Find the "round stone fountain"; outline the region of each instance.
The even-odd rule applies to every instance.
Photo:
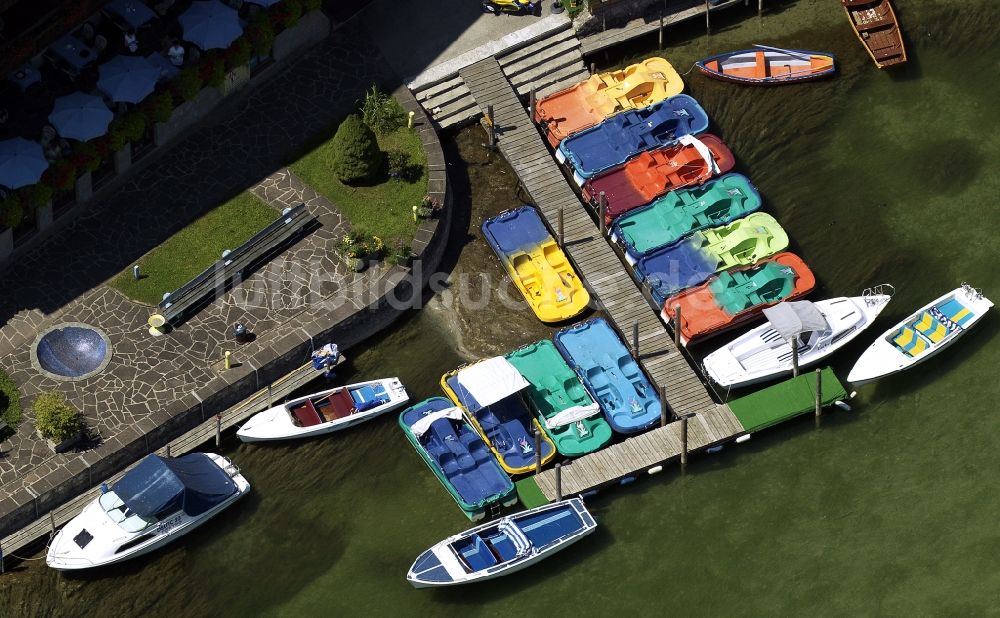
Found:
[[[106,333],[92,326],[80,323],[64,323],[42,333],[36,340],[31,351],[31,360],[35,369],[56,380],[81,380],[101,372],[107,365],[111,357],[111,345]]]

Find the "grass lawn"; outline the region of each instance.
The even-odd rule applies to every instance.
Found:
[[[244,192],[207,213],[178,232],[138,260],[142,277],[139,281],[133,278],[131,265],[112,280],[111,285],[133,300],[152,305],[158,304],[162,299],[164,293],[178,289],[219,259],[223,250],[234,249],[277,219],[279,212],[248,192]]]
[[[408,246],[416,229],[412,209],[414,205],[419,205],[427,190],[427,177],[426,162],[418,133],[403,126],[383,136],[378,137],[380,149],[384,152],[392,151],[404,153],[409,156],[410,164],[421,169],[419,176],[412,183],[392,177],[372,186],[352,187],[341,183],[334,175],[330,167],[332,137],[307,153],[289,167],[307,184],[329,199],[351,223],[353,229],[378,236],[385,242],[386,247],[393,247],[398,239]]]
[[[0,420],[4,420],[10,428],[16,428],[21,418],[22,409],[20,403],[19,392],[17,386],[1,368],[0,371]]]

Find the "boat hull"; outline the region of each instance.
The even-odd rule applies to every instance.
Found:
[[[930,302],[886,331],[867,348],[849,372],[848,382],[859,386],[903,371],[926,361],[951,346],[981,320],[994,303],[969,286],[962,286]],[[956,302],[968,312],[953,322],[946,313],[947,320],[942,323],[943,333],[942,338],[935,342],[936,334],[930,329],[928,338],[917,324],[922,322],[925,314],[946,311],[952,302]],[[898,346],[898,339],[904,336],[910,337],[910,345],[922,347],[915,356]],[[949,322],[956,328],[943,325]]]
[[[908,60],[898,21],[890,0],[842,0],[843,7],[853,30],[878,69],[905,64]]]
[[[833,55],[826,52],[799,50],[758,49],[729,52],[716,55],[694,63],[701,74],[720,80],[751,85],[780,85],[815,80],[831,75],[835,72],[835,60]]]
[[[353,427],[399,408],[409,402],[409,396],[397,377],[363,382],[330,389],[293,400],[266,410],[248,419],[237,431],[237,435],[242,442],[249,443],[280,441],[315,437],[332,433]],[[294,419],[292,410],[308,401],[329,399],[342,391],[346,391],[352,394],[355,405],[363,405],[353,396],[367,387],[373,389],[380,389],[389,399],[380,405],[336,419],[307,426],[303,426]],[[316,419],[325,418],[316,415]]]

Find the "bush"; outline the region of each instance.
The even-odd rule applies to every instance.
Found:
[[[214,87],[218,87],[223,84],[225,77],[225,61],[222,53],[212,50],[206,53],[198,67],[199,69],[199,77],[209,86]]]
[[[45,206],[51,200],[53,191],[49,186],[42,184],[36,184],[22,189],[24,197],[23,201],[27,206],[29,210],[34,211]]]
[[[148,124],[167,122],[171,117],[174,106],[174,102],[172,94],[168,91],[164,91],[153,95],[144,101],[141,107],[143,113]]]
[[[402,125],[403,111],[400,105],[394,98],[383,92],[373,85],[366,95],[360,106],[363,121],[377,134],[383,136]]]
[[[43,437],[59,442],[72,437],[79,433],[82,428],[79,413],[68,404],[64,394],[57,392],[41,393],[36,399],[33,405],[36,419],[36,426]]]
[[[301,3],[303,13],[307,13],[320,8],[322,5],[322,0],[300,0],[300,5]]]
[[[269,13],[273,24],[283,29],[289,28],[295,25],[299,20],[303,12],[303,8],[298,0],[282,0],[271,7]]]
[[[197,67],[189,67],[182,70],[174,82],[177,93],[183,100],[189,101],[195,98],[202,89],[204,83],[200,75]]]
[[[54,191],[59,193],[71,191],[75,188],[78,169],[73,161],[69,159],[61,159],[51,164],[47,170],[43,173],[42,182],[51,187]]]
[[[230,70],[247,65],[249,62],[253,51],[253,47],[245,35],[233,42],[226,52],[226,68]]]
[[[421,176],[423,169],[421,165],[414,163],[409,153],[403,151],[391,150],[386,153],[387,169],[389,177],[398,179],[405,182],[410,183],[417,181]]]
[[[145,133],[146,123],[144,115],[138,111],[133,110],[127,114],[115,119],[112,123],[109,130],[110,144],[112,150],[116,152],[124,148],[127,143],[139,141]]]
[[[251,45],[254,54],[261,57],[267,57],[271,52],[275,36],[274,29],[267,14],[261,11],[252,21],[245,31],[247,38]]]
[[[360,184],[374,180],[380,170],[382,162],[382,154],[379,149],[375,134],[356,114],[352,114],[343,121],[338,128],[331,143],[331,166],[337,177],[344,183],[349,185]]]
[[[14,229],[20,226],[23,221],[24,215],[24,207],[22,201],[22,197],[17,193],[11,193],[0,205],[0,224],[4,227]]]
[[[14,428],[20,422],[22,413],[18,388],[11,378],[0,368],[0,419],[2,419],[7,423],[9,427]]]
[[[344,236],[338,243],[337,248],[344,255],[349,258],[363,258],[380,259],[384,257],[386,253],[386,248],[383,240],[379,237],[359,231],[351,231]]]
[[[102,158],[98,151],[97,146],[91,142],[80,142],[76,147],[72,159],[74,166],[85,173],[96,171],[100,166],[102,162]]]

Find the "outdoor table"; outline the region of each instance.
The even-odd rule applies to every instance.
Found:
[[[156,13],[144,3],[139,0],[113,0],[103,8],[114,17],[121,20],[125,25],[136,29],[150,21],[156,17]]]
[[[40,72],[30,64],[25,63],[9,74],[8,79],[19,87],[22,92],[26,91],[32,84],[41,82]]]
[[[72,35],[66,35],[56,41],[48,48],[50,52],[66,63],[77,72],[89,65],[97,59],[97,55],[94,50]]]
[[[154,52],[145,58],[153,65],[160,69],[160,76],[158,81],[166,81],[171,79],[180,73],[180,68],[172,64],[168,59],[158,52]]]

